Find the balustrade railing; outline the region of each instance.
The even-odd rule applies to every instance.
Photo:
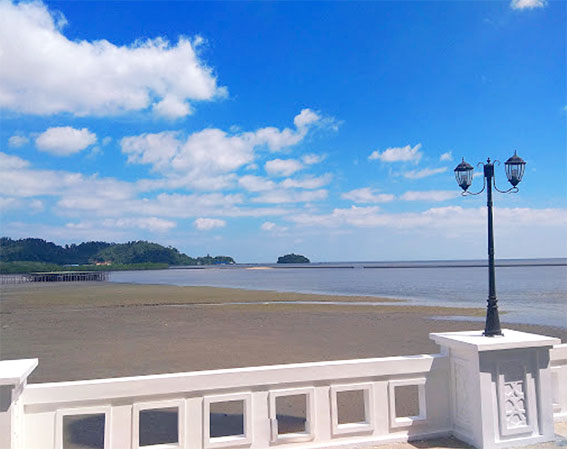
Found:
[[[26,385],[26,379],[38,363],[36,359],[0,362],[0,436],[0,449],[112,449],[265,448],[272,447],[307,448],[356,447],[454,434],[479,448],[505,447],[523,438],[528,442],[550,440],[548,420],[567,420],[567,346],[554,339],[509,331],[507,339],[492,339],[484,347],[486,336],[474,341],[478,351],[460,351],[471,333],[431,334],[442,347],[441,354],[307,363],[106,379]],[[486,412],[491,420],[501,419],[500,434],[484,430]],[[496,391],[496,398],[490,399],[492,410],[485,407],[489,389]],[[508,401],[515,400],[515,414],[507,414]],[[507,388],[513,384],[518,397],[510,398]],[[527,361],[520,370],[515,369],[518,361]],[[478,414],[479,400],[484,408]]]

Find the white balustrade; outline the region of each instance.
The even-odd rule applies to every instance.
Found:
[[[490,338],[471,333],[443,333],[430,336],[443,348],[440,354],[292,364],[120,378],[26,385],[26,379],[37,364],[37,360],[0,361],[0,449],[68,449],[64,429],[75,429],[75,437],[83,432],[99,432],[98,447],[106,449],[151,449],[292,448],[351,448],[455,434],[479,448],[497,448],[550,440],[549,420],[567,420],[567,346],[556,339],[504,330],[506,337]],[[157,415],[169,427],[169,435],[162,434],[156,426]],[[408,409],[399,399],[408,394],[416,396]],[[299,418],[285,415],[290,406],[301,411]],[[514,409],[507,403],[514,399]]]

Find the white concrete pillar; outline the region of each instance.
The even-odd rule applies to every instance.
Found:
[[[451,412],[453,435],[479,449],[496,449],[534,444],[554,440],[553,415],[550,366],[550,348],[560,343],[560,339],[510,330],[503,330],[503,336],[486,337],[479,331],[434,333],[429,336],[450,355],[452,405]]]
[[[24,359],[22,360],[8,360],[0,361],[0,449],[23,449],[23,428],[24,424],[23,409],[18,400],[25,387],[28,377],[38,364],[38,359]]]

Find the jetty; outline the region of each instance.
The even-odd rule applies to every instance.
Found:
[[[109,280],[110,276],[110,271],[66,271],[62,272],[37,272],[17,274],[0,275],[0,284],[17,284],[24,283],[47,282],[66,282],[95,281],[101,282]]]

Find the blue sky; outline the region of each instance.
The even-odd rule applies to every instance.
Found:
[[[270,262],[286,252],[302,253],[316,261],[454,259],[484,258],[486,253],[485,197],[461,197],[452,172],[463,155],[472,165],[489,157],[504,161],[516,151],[528,163],[519,194],[495,196],[496,256],[503,258],[567,256],[566,145],[566,3],[557,1],[518,0],[510,1],[256,2],[0,2],[0,109],[0,198],[2,235],[17,238],[33,236],[63,244],[90,240],[123,241],[144,239],[174,246],[191,255],[226,254],[241,262]],[[503,167],[497,167],[497,182],[502,189],[507,183]],[[482,177],[477,177],[472,189],[482,187]]]

